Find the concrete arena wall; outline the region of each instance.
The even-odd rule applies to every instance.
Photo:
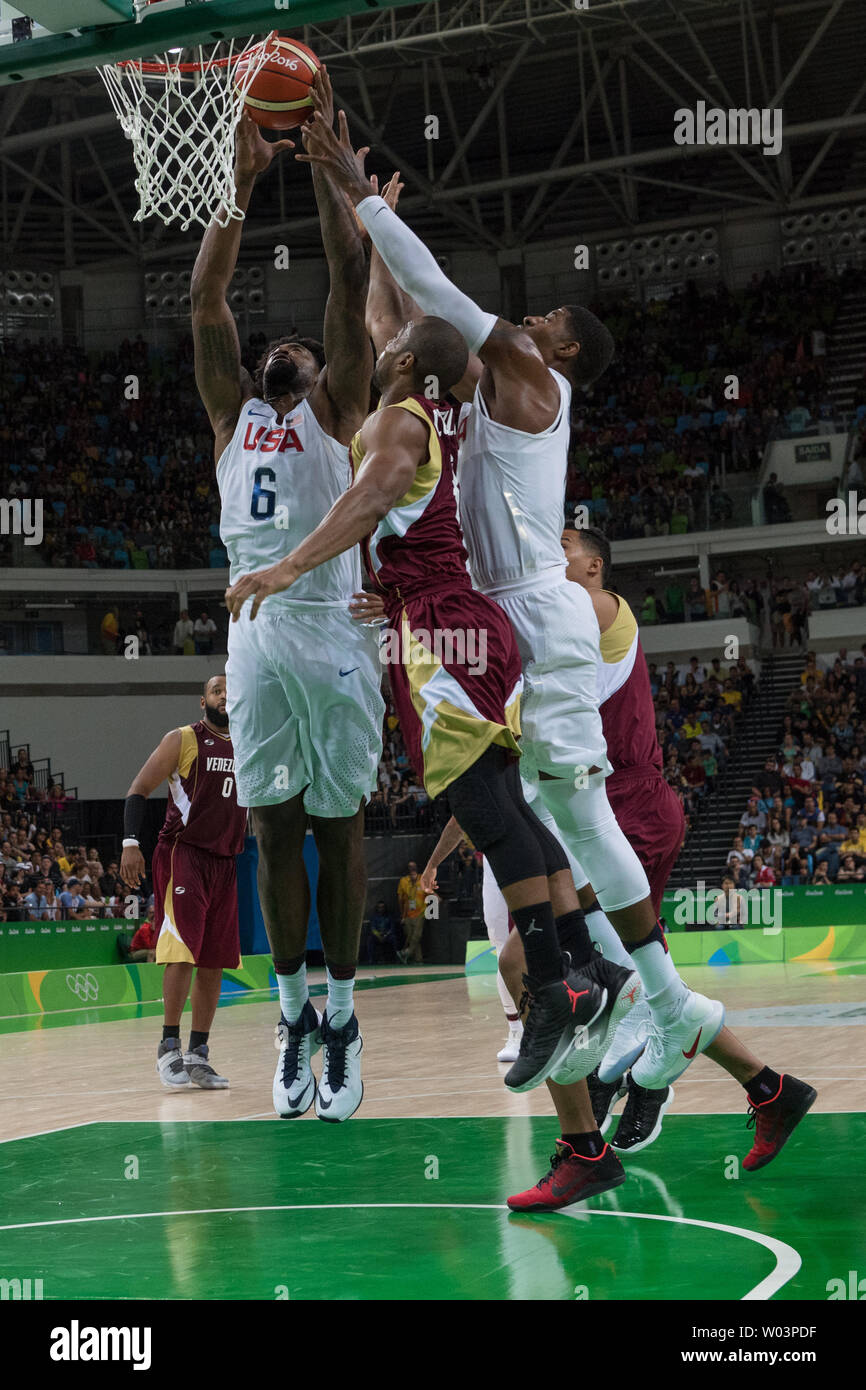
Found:
[[[196,695],[108,695],[101,699],[94,693],[84,696],[4,697],[0,703],[3,729],[9,728],[14,750],[21,743],[29,743],[32,757],[50,757],[53,769],[63,772],[67,787],[77,787],[79,799],[104,800],[124,797],[131,780],[168,730],[193,722],[200,716]]]
[[[167,731],[199,718],[199,700],[205,679],[225,668],[225,656],[142,658],[136,663],[115,657],[4,657],[0,701],[0,730],[9,729],[13,749],[28,743],[33,758],[50,757],[53,769],[63,772],[68,787],[77,787],[80,799],[112,799],[124,796],[130,781]]]

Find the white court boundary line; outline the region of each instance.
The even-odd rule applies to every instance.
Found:
[[[92,1118],[92,1120],[77,1122],[28,1133],[29,1134],[11,1136],[6,1138],[0,1138],[0,1143],[5,1144],[17,1142],[34,1137],[57,1133],[101,1123],[103,1122]],[[159,1123],[158,1120],[152,1123]]]
[[[212,1208],[107,1215],[39,1221],[0,1226],[0,1232],[128,1220],[255,1212],[392,1209],[463,1210],[482,1210],[508,1212],[507,1206],[499,1204],[460,1203],[324,1203]],[[765,1248],[774,1256],[776,1263],[772,1272],[745,1294],[740,1301],[766,1301],[793,1278],[802,1266],[801,1255],[789,1245],[772,1237],[744,1228],[691,1218],[667,1215],[601,1210],[583,1210],[579,1212],[563,1209],[554,1214],[573,1217],[600,1216],[658,1221],[713,1230],[747,1239]]]
[[[227,1117],[188,1116],[169,1120],[133,1117],[124,1119],[94,1119],[8,1137],[0,1139],[0,1144],[7,1144],[87,1126],[104,1124],[119,1125],[149,1124],[154,1125],[193,1124],[230,1124],[258,1120],[272,1120],[276,1122],[281,1118],[271,1110],[264,1112],[255,1112],[246,1115]],[[429,1121],[479,1119],[526,1120],[550,1118],[541,1115],[501,1113],[495,1115],[483,1116],[460,1114],[447,1114],[400,1116],[359,1117],[359,1122],[378,1123],[389,1120],[405,1124],[407,1120]],[[741,1110],[729,1111],[680,1112],[680,1118],[727,1118],[741,1114]],[[830,1116],[843,1115],[863,1116],[863,1110],[840,1110],[836,1111],[819,1111],[814,1113]],[[846,1078],[853,1081],[862,1078]]]

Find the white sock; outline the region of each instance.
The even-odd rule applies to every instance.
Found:
[[[502,977],[497,970],[497,987],[501,1003],[506,1015],[516,1013],[516,1003],[512,998],[508,989]]]
[[[678,973],[664,941],[657,939],[662,929],[656,928],[646,943],[629,952],[634,967],[638,972],[644,985],[647,1001],[654,1015],[666,1014],[689,989]]]
[[[326,1014],[329,1025],[336,1029],[342,1028],[351,1018],[354,1011],[353,998],[353,993],[355,982],[354,976],[348,979],[335,979],[328,968],[327,973],[327,985],[328,989]]]
[[[613,925],[599,905],[597,907],[585,913],[586,925],[592,940],[600,945],[604,957],[616,964],[632,970],[637,968]]]
[[[306,973],[306,966],[304,962],[294,974],[280,974],[276,975],[282,1013],[287,1023],[291,1024],[297,1022],[304,1008],[306,1001],[309,996]]]

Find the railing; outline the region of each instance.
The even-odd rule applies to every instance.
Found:
[[[0,731],[0,770],[9,771],[11,767],[11,753],[10,734],[9,730]]]
[[[790,425],[782,417],[767,434],[767,444],[777,440],[788,440],[842,433],[848,432],[853,415],[851,411],[841,411],[832,415],[822,415],[817,419],[810,417],[800,428]]]
[[[31,760],[34,771],[33,784],[39,790],[47,791],[51,786],[55,785],[58,779],[52,778],[50,760],[48,757],[43,759]]]
[[[691,825],[673,871],[678,876],[686,876],[695,882],[699,874],[705,870],[708,855],[713,852],[710,841],[714,818],[732,788],[736,771],[737,755],[741,748],[748,750],[744,738],[753,711],[760,713],[768,708],[773,686],[772,662],[763,662],[760,680],[751,698],[745,706],[742,717],[731,739],[726,763],[719,773],[713,790],[699,801],[691,817]]]
[[[432,801],[415,802],[415,797],[394,806],[378,802],[370,802],[365,809],[364,834],[371,837],[440,832],[450,816],[446,799],[443,794]]]

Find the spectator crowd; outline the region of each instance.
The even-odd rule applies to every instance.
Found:
[[[641,625],[703,621],[716,618],[741,617],[760,628],[762,646],[785,647],[804,646],[810,614],[832,608],[866,605],[866,569],[860,560],[852,559],[833,569],[810,569],[796,579],[788,576],[739,579],[721,568],[705,590],[696,575],[685,583],[674,574],[664,588],[651,586],[644,589],[642,597],[633,597],[633,605]]]
[[[586,505],[592,523],[601,526],[612,540],[681,533],[729,523],[735,507],[722,485],[721,472],[758,472],[767,440],[780,428],[796,432],[833,413],[827,389],[825,362],[826,335],[834,322],[842,294],[859,272],[847,270],[844,280],[813,264],[755,276],[746,288],[733,292],[721,283],[702,291],[693,282],[666,299],[596,306],[613,334],[617,350],[611,366],[574,413],[567,488],[567,506]]]
[[[150,348],[142,339],[124,340],[116,351],[88,355],[83,349],[54,341],[0,340],[0,451],[5,459],[6,495],[44,499],[44,539],[37,556],[48,566],[122,569],[221,568],[228,562],[218,532],[219,506],[213,471],[213,436],[195,385],[191,336],[186,335],[172,349]],[[137,384],[132,399],[128,399],[130,379]]]
[[[94,847],[64,845],[59,828],[52,832],[37,828],[24,812],[13,817],[5,811],[0,819],[0,921],[52,921],[123,917],[126,898],[130,891],[119,879],[117,860],[103,866]]]
[[[752,698],[757,685],[757,676],[752,664],[742,657],[726,666],[718,657],[704,663],[695,656],[679,667],[672,659],[661,670],[657,663],[649,663],[650,684],[655,708],[656,730],[663,757],[664,777],[681,800],[689,829],[700,810],[704,797],[715,788],[719,775],[727,763],[742,717]]]
[[[692,281],[669,297],[641,305],[625,299],[594,306],[615,336],[616,356],[600,383],[573,406],[567,506],[583,503],[612,539],[683,532],[729,521],[734,506],[721,485],[721,471],[756,471],[768,436],[780,425],[797,429],[829,413],[823,347],[841,298],[843,281],[814,264],[756,276],[746,288],[732,292],[722,283],[700,291]],[[0,339],[0,448],[7,463],[7,495],[45,499],[45,537],[37,558],[51,567],[120,568],[222,568],[228,563],[219,536],[219,501],[213,473],[213,437],[195,385],[192,336],[185,333],[170,347],[149,346],[141,336],[98,354],[56,340]],[[261,332],[250,339],[242,353],[244,365],[252,371],[266,340]]]
[[[392,701],[388,699],[383,735],[383,750],[378,769],[377,785],[365,810],[365,833],[369,835],[382,835],[428,831],[434,827],[433,805],[410,764],[397,715]]]
[[[776,756],[768,759],[756,778],[727,860],[730,886],[736,889],[866,882],[866,643],[863,652],[852,659],[846,649],[819,661],[814,652],[807,653],[798,687],[792,692]]]
[[[43,791],[36,784],[35,770],[25,747],[18,750],[9,770],[0,770],[0,921],[51,921],[123,916],[124,900],[129,891],[118,878],[118,863],[114,860],[104,867],[94,846],[73,845],[59,823],[73,800],[58,783]]]

